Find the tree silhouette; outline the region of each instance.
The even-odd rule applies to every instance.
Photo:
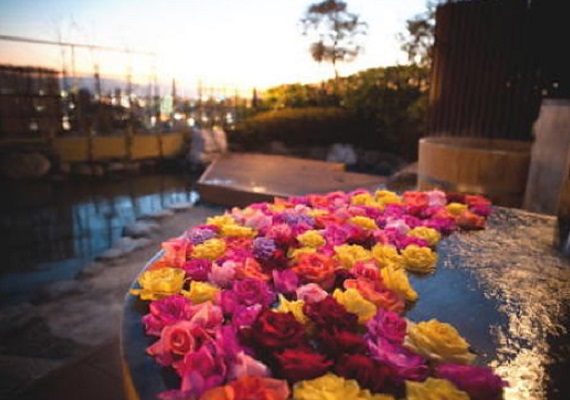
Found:
[[[349,62],[355,59],[362,49],[357,42],[358,36],[366,34],[367,23],[361,21],[359,16],[347,11],[347,5],[344,1],[326,0],[310,5],[301,21],[303,25],[305,35],[311,34],[314,40],[310,47],[310,53],[314,60],[318,62],[331,62],[335,76],[335,81],[338,81],[338,62]]]
[[[435,13],[437,2],[427,2],[427,9],[424,13],[417,15],[406,21],[407,34],[400,34],[399,38],[402,44],[401,49],[407,53],[409,62],[416,65],[424,67],[429,67],[432,61],[435,30]]]

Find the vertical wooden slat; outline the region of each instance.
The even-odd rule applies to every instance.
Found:
[[[428,123],[428,134],[432,136],[445,135],[495,138],[530,139],[530,128],[538,109],[537,93],[534,89],[535,65],[529,31],[530,8],[525,0],[473,0],[447,3],[439,6],[436,12],[436,31]]]

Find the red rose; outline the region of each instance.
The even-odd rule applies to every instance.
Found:
[[[366,351],[367,346],[362,336],[352,332],[335,328],[331,329],[323,329],[318,332],[318,338],[319,346],[322,350],[324,352],[334,357],[347,353],[354,354]]]
[[[322,301],[314,303],[306,303],[303,308],[304,314],[308,317],[320,328],[326,328],[328,329],[335,328],[354,331],[358,325],[357,322],[358,318],[356,314],[347,312],[346,308],[337,302],[333,297],[329,295]]]
[[[314,351],[308,346],[303,348],[297,348],[287,349],[280,353],[274,355],[277,363],[277,367],[281,377],[292,382],[313,379],[325,374],[332,365],[332,361],[326,359],[324,355]]]
[[[369,389],[373,392],[384,392],[393,390],[394,375],[389,367],[381,364],[369,357],[361,354],[351,354],[344,356],[337,361],[334,369],[335,373],[347,379],[355,379],[359,384],[363,388]]]
[[[291,313],[282,313],[269,310],[264,310],[258,317],[252,326],[250,337],[252,344],[263,348],[274,349],[278,349],[290,347],[297,347],[306,344],[305,327],[297,321]]]

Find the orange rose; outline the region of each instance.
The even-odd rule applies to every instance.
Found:
[[[348,279],[344,281],[344,288],[347,289],[352,288],[358,290],[363,297],[372,303],[378,308],[394,312],[401,314],[403,311],[406,303],[394,292],[387,289],[378,284],[378,282],[374,282],[366,279],[361,278],[359,279]]]
[[[307,281],[311,282],[320,283],[322,287],[328,285],[322,285],[332,283],[331,279],[334,279],[334,272],[337,267],[336,263],[334,259],[317,253],[307,253],[299,255],[297,264],[291,269],[296,273]]]
[[[244,376],[223,387],[217,387],[207,391],[200,398],[200,400],[286,400],[290,393],[287,381],[270,378],[248,376]]]
[[[465,210],[456,218],[457,224],[463,229],[483,229],[485,225],[485,219],[482,217],[467,210]]]
[[[237,266],[236,269],[236,277],[239,279],[251,278],[266,281],[270,280],[270,275],[265,274],[262,270],[261,266],[255,259],[251,258],[247,258],[244,263]]]
[[[180,268],[187,261],[187,255],[191,253],[192,249],[192,245],[189,240],[181,238],[172,238],[162,243],[163,256],[152,265],[150,269],[158,269],[167,267]]]
[[[408,191],[403,193],[403,197],[406,205],[422,208],[427,207],[429,200],[428,194],[424,192],[412,192]]]
[[[323,215],[319,215],[315,216],[316,227],[318,227],[322,228],[329,224],[337,224],[341,225],[345,223],[345,219],[333,214],[325,214]]]

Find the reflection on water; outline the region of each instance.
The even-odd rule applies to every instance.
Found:
[[[2,247],[3,261],[0,267],[0,305],[27,299],[44,284],[57,279],[71,279],[92,258],[110,247],[122,234],[123,227],[135,221],[139,216],[161,210],[175,203],[194,201],[196,195],[191,190],[191,178],[173,175],[144,175],[127,177],[112,181],[4,183],[0,200],[0,230],[2,234]]]
[[[570,299],[570,264],[568,259],[560,257],[553,245],[556,218],[500,208],[489,220],[487,229],[476,234],[461,234],[450,237],[441,250],[442,262],[448,267],[468,272],[472,275],[471,284],[480,286],[480,293],[487,299],[480,302],[495,305],[490,313],[476,314],[476,319],[480,324],[492,327],[489,337],[495,348],[491,353],[490,365],[510,384],[505,390],[505,400],[528,400],[569,399],[569,384],[567,378],[570,356],[569,338]],[[467,329],[467,334],[476,343],[486,343]],[[475,304],[459,312],[472,314]]]

